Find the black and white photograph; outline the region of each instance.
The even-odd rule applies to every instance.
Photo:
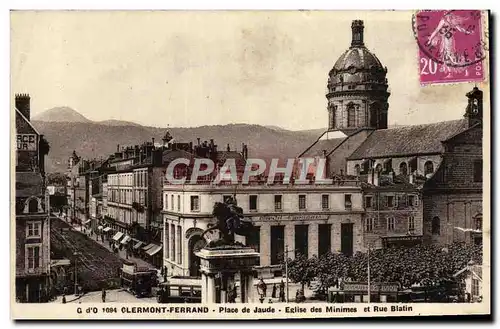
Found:
[[[11,150],[12,192],[11,221],[12,317],[18,319],[269,319],[490,314],[491,295],[490,222],[490,98],[489,11],[482,10],[335,11],[47,11],[17,10],[10,11],[11,62]]]

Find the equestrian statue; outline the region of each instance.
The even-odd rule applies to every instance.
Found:
[[[230,197],[224,202],[215,202],[212,215],[217,221],[213,224],[208,224],[208,228],[202,233],[202,238],[208,233],[217,230],[221,233],[220,239],[211,242],[208,246],[234,245],[241,244],[239,243],[235,243],[234,236],[236,234],[247,237],[251,232],[253,225],[251,221],[244,220],[244,217],[242,208],[237,206],[236,198]]]

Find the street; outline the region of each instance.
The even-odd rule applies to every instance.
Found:
[[[106,290],[106,303],[156,303],[156,297],[137,298],[130,293],[125,290],[121,289],[116,289],[112,290]],[[70,295],[66,296],[67,303],[102,303],[102,291],[94,291],[86,294],[78,298],[74,295]],[[62,304],[62,296],[57,296],[59,297],[50,303],[57,303]]]

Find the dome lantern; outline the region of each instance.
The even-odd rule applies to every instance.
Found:
[[[351,47],[355,47],[364,46],[363,38],[364,26],[363,21],[361,20],[354,20],[352,23],[351,27],[352,31],[352,38]]]

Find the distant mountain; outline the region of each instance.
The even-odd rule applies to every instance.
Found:
[[[139,124],[134,122],[119,120],[109,119],[111,120],[107,120],[95,122],[97,124],[107,125],[110,126],[143,126]]]
[[[278,131],[286,131],[288,130],[281,127],[273,125],[267,125],[265,126],[264,127]]]
[[[74,122],[72,123],[81,122],[91,122],[91,121],[73,109],[69,107],[56,107],[45,111],[33,117],[32,120],[48,122]]]
[[[65,172],[68,158],[74,150],[84,158],[105,158],[116,151],[118,145],[122,146],[139,144],[154,139],[159,143],[168,129],[176,141],[197,143],[197,136],[203,141],[213,139],[218,146],[219,150],[226,150],[229,143],[231,150],[241,151],[243,142],[249,145],[249,157],[257,157],[269,161],[272,157],[277,157],[282,160],[296,157],[318,138],[320,134],[314,134],[309,131],[304,132],[272,129],[258,125],[240,124],[217,125],[188,128],[163,128],[147,127],[135,124],[124,126],[103,124],[98,122],[51,122],[34,120],[33,124],[47,139],[51,147],[47,158],[46,167],[47,172]]]

